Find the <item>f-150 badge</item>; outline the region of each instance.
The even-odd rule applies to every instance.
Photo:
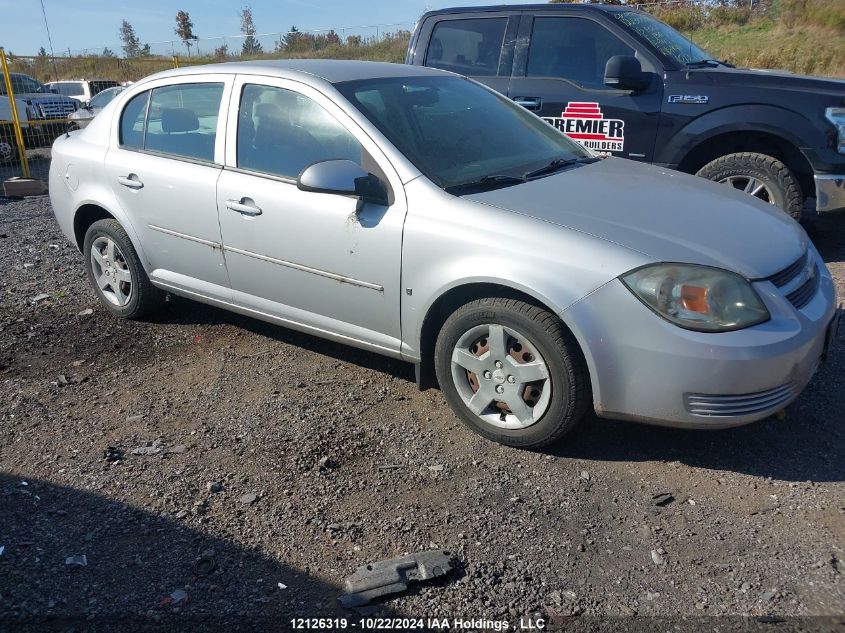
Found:
[[[670,95],[668,98],[668,103],[693,104],[707,104],[709,100],[709,96],[699,95]]]
[[[569,102],[560,117],[543,117],[546,121],[583,146],[601,152],[622,152],[624,145],[624,130],[625,122],[620,119],[605,119],[597,102]]]

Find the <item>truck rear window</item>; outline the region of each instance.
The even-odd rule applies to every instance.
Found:
[[[495,18],[440,20],[433,30],[427,53],[425,65],[471,76],[491,76],[497,74],[507,22],[507,17]]]

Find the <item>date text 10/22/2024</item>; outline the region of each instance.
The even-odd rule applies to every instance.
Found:
[[[357,619],[345,618],[293,618],[290,622],[293,630],[357,630],[375,633],[382,631],[434,630],[467,631],[541,631],[546,629],[546,621],[541,618],[522,617],[515,623],[509,621],[480,618],[418,618],[400,617],[394,618],[362,617]]]

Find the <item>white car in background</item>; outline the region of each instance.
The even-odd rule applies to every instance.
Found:
[[[112,80],[65,80],[61,81],[56,81],[45,84],[52,92],[76,99],[84,106],[89,104],[93,97],[108,88],[119,86],[119,82]]]
[[[109,103],[119,94],[127,88],[120,86],[116,86],[104,90],[93,97],[87,106],[81,108],[68,117],[69,121],[73,121],[79,128],[83,128]]]

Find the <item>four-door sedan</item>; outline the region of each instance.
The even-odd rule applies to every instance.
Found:
[[[541,446],[562,437],[591,407],[601,416],[687,427],[726,427],[764,418],[794,400],[817,369],[835,325],[835,288],[825,264],[799,225],[776,209],[746,194],[692,176],[614,158],[600,159],[518,105],[465,77],[433,69],[379,63],[311,60],[228,64],[180,69],[148,77],[117,96],[87,128],[56,140],[49,179],[53,209],[66,236],[82,250],[88,276],[103,304],[118,317],[137,318],[152,311],[167,291],[414,363],[421,386],[435,376],[449,404],[466,424],[489,439],[516,446]]]

